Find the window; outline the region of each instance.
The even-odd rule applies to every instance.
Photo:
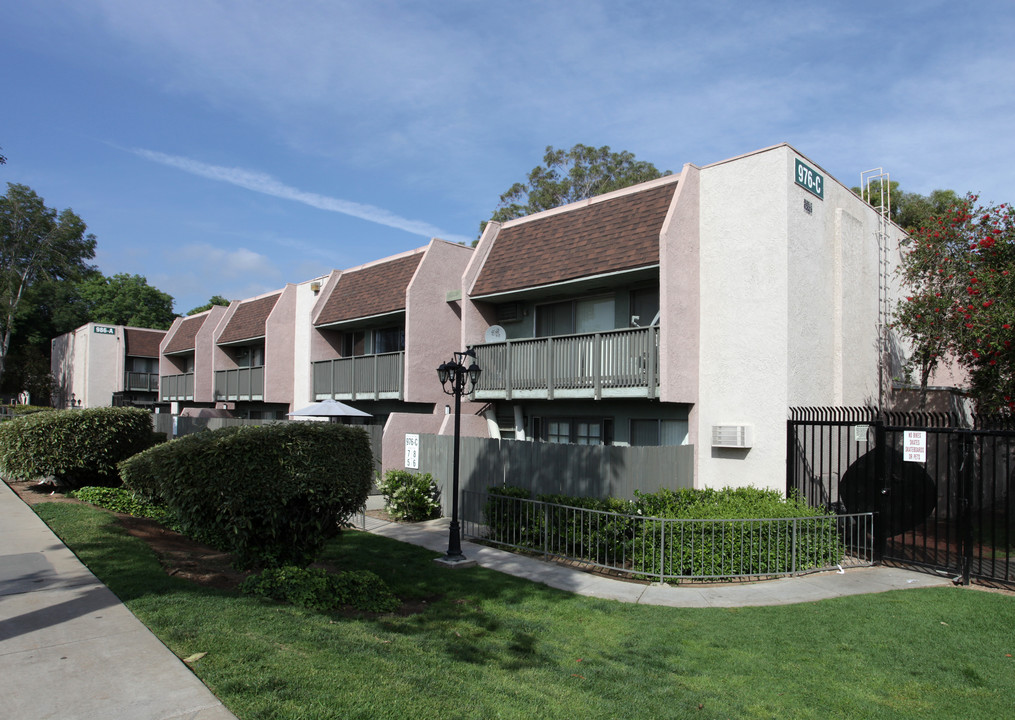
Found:
[[[634,327],[646,327],[652,324],[660,310],[659,288],[646,288],[632,291],[630,295],[630,324]]]
[[[396,352],[404,350],[404,331],[400,328],[396,327],[394,328],[387,328],[374,331],[374,351],[378,354]]]
[[[342,338],[342,356],[347,357],[360,356],[366,354],[366,335],[365,331],[351,331],[349,332],[344,332]]]
[[[247,368],[262,367],[264,364],[264,350],[263,346],[246,346],[236,348],[235,353],[236,363],[238,368]]]
[[[536,306],[536,337],[543,337],[597,332],[615,329],[615,304],[612,296],[567,301]]]
[[[630,445],[635,446],[666,446],[683,445],[687,443],[688,427],[687,421],[681,420],[636,419],[631,421]]]
[[[552,419],[548,419],[547,425],[546,441],[553,443],[566,443],[570,442],[570,424],[569,420]]]
[[[132,357],[127,359],[128,372],[143,373],[147,373],[154,374],[158,372],[158,360],[154,358],[148,358]]]
[[[342,335],[342,357],[350,357],[404,351],[404,330],[398,327],[373,330],[346,331]]]
[[[587,445],[608,445],[612,443],[612,418],[561,418],[533,418],[533,438],[547,442]]]

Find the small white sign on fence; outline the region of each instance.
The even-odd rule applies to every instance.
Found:
[[[925,431],[918,431],[906,430],[904,436],[904,461],[911,462],[925,463],[927,448]]]
[[[405,457],[404,466],[408,469],[419,469],[419,449],[420,439],[419,434],[407,434],[405,436]]]

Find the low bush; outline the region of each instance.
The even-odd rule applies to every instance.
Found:
[[[270,568],[248,578],[241,585],[240,592],[319,611],[326,611],[350,607],[360,611],[381,613],[395,611],[401,604],[380,577],[367,570],[330,574],[321,569],[286,566],[275,568]]]
[[[0,424],[0,473],[13,478],[30,479],[53,476],[74,487],[86,485],[119,485],[120,479],[117,469],[118,463],[152,446],[155,441],[150,412],[140,408],[93,408],[68,410],[52,410],[30,414]]]
[[[431,519],[438,517],[441,509],[440,500],[440,492],[434,479],[429,473],[415,473],[399,470],[392,470],[387,472],[378,487],[384,496],[388,513],[397,520],[418,521]]]
[[[362,429],[335,424],[315,423],[284,423],[259,426],[234,427],[192,434],[152,448],[120,464],[125,485],[149,502],[164,504],[179,521],[184,532],[232,553],[238,567],[308,565],[349,516],[363,506],[372,483],[373,458],[368,436]]]
[[[488,538],[497,542],[526,547],[542,547],[543,514],[538,511],[539,506],[531,502],[522,502],[531,500],[531,491],[516,486],[502,485],[488,488],[486,501],[483,510]]]
[[[172,526],[175,520],[171,513],[163,506],[145,501],[132,491],[122,487],[115,488],[87,486],[70,493],[71,496],[83,501],[111,511],[130,515],[136,517],[150,518],[168,527]]]

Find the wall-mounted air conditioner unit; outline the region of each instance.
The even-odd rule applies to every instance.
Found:
[[[731,448],[750,448],[753,444],[753,428],[749,425],[714,425],[712,428],[712,447]]]

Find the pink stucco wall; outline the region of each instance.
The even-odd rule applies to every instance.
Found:
[[[436,376],[436,367],[451,357],[453,352],[463,350],[459,335],[461,308],[461,300],[447,301],[448,292],[461,290],[463,272],[473,253],[471,248],[435,239],[430,243],[406,290],[405,367],[405,399],[410,402],[422,402],[443,403],[444,395]]]
[[[265,348],[264,401],[271,403],[284,403],[291,406],[293,399],[293,380],[294,370],[297,286],[288,283],[265,322]]]

